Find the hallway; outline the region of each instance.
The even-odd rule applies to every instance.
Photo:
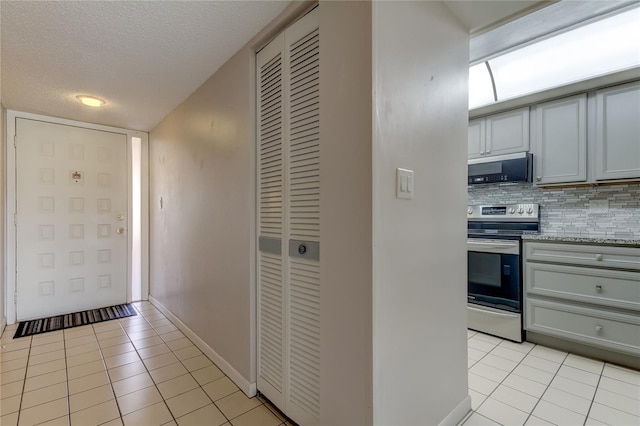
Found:
[[[0,424],[4,426],[45,424],[50,425],[191,425],[253,425],[276,426],[289,424],[277,410],[257,397],[249,398],[230,380],[159,311],[149,302],[133,303],[138,312],[137,316],[28,337],[12,339],[17,324],[7,326],[1,338],[0,365]]]

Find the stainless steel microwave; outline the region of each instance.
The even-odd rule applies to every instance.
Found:
[[[494,183],[517,182],[531,182],[533,170],[533,154],[524,152],[522,153],[510,154],[485,158],[473,159],[468,161],[468,185]]]

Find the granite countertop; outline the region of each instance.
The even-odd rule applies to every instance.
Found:
[[[528,234],[522,236],[523,241],[543,241],[563,243],[593,244],[640,247],[640,239],[626,239],[616,238],[598,237],[576,236],[563,236],[552,234],[543,234]]]

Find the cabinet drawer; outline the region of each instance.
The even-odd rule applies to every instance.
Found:
[[[640,310],[640,273],[551,264],[526,262],[525,269],[525,287],[528,294],[539,295],[626,309]]]
[[[527,330],[533,331],[621,352],[637,355],[640,350],[640,317],[636,315],[627,315],[560,303],[550,302],[534,298],[528,296],[526,304],[525,320]]]
[[[592,266],[606,268],[640,270],[640,248],[568,244],[545,243],[537,242],[525,242],[525,260],[532,261],[550,262],[586,266]]]

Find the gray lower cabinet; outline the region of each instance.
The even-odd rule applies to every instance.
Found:
[[[525,242],[524,276],[525,298],[525,329],[531,331],[623,353],[640,354],[640,248],[543,242]]]

